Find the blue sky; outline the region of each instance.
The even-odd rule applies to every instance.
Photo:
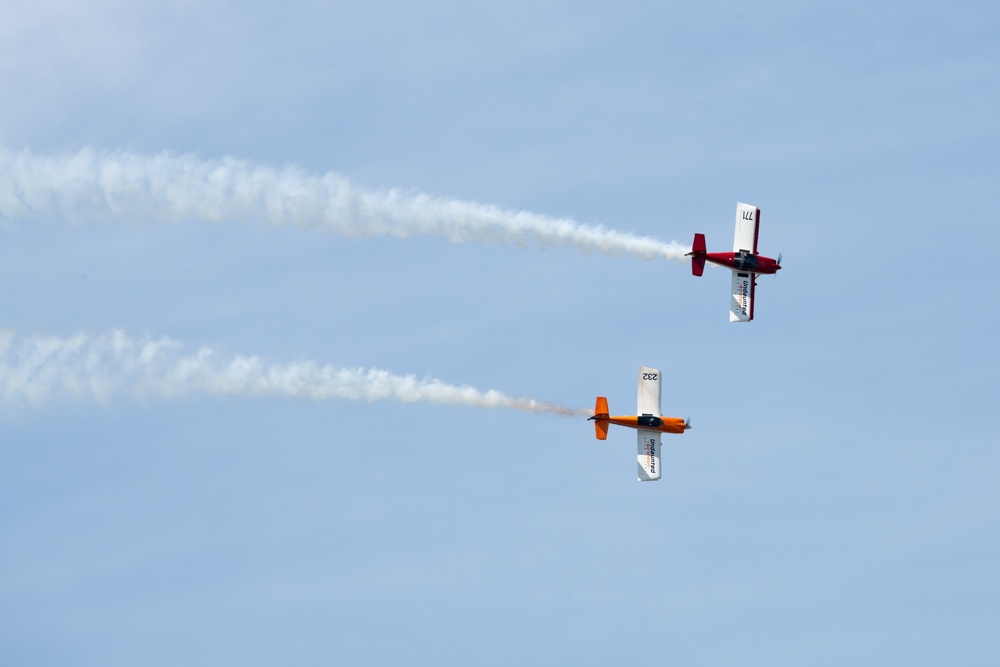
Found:
[[[0,662],[25,665],[406,664],[605,664],[630,659],[704,665],[997,664],[1000,584],[996,353],[991,251],[1000,245],[994,218],[1000,163],[1000,11],[989,3],[627,3],[329,3],[57,2],[6,2],[0,12],[0,146],[42,157],[96,151],[181,155],[340,175],[365,191],[397,188],[684,243],[704,231],[711,249],[728,249],[737,200],[761,207],[760,250],[785,256],[780,277],[761,279],[754,323],[727,323],[728,275],[717,269],[696,280],[685,263],[512,243],[455,243],[436,235],[355,237],[250,220],[158,222],[156,215],[33,210],[0,218],[0,326],[17,338],[123,332],[285,364],[302,361],[382,370],[581,407],[606,394],[614,412],[634,408],[637,365],[662,368],[664,413],[691,418],[695,429],[666,441],[660,483],[635,482],[634,434],[621,428],[601,443],[583,418],[438,404],[191,393],[171,398],[120,390],[105,402],[57,394],[33,404],[7,394],[0,411]]]

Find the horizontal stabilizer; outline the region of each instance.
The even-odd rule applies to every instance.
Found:
[[[606,397],[597,397],[595,404],[594,417],[601,417],[599,416],[607,417],[609,414],[609,410],[607,401]]]
[[[705,235],[701,233],[696,233],[693,240],[692,249],[690,254],[693,255],[702,254],[706,252],[706,244]]]
[[[693,240],[692,249],[687,255],[692,257],[692,274],[695,276],[702,276],[703,274],[705,263],[706,243],[704,234],[700,233],[696,233]]]
[[[595,405],[594,415],[590,419],[594,421],[595,429],[595,435],[598,440],[606,440],[608,432],[609,420],[608,422],[609,412],[608,405],[606,397],[597,397]]]

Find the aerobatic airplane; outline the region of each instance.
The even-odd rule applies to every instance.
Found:
[[[595,431],[597,439],[606,441],[609,423],[637,429],[638,447],[638,481],[652,481],[659,480],[661,475],[660,456],[660,433],[682,433],[691,426],[683,419],[661,416],[661,375],[659,370],[640,366],[638,380],[638,416],[609,416],[607,399],[601,396],[596,399],[595,414],[589,419],[595,422]]]
[[[732,253],[706,253],[705,235],[700,233],[695,234],[692,249],[687,255],[692,257],[692,273],[696,276],[702,275],[706,261],[732,269],[732,291],[730,321],[747,322],[752,320],[754,315],[754,297],[757,274],[774,274],[780,269],[781,255],[774,259],[757,254],[757,245],[760,211],[757,207],[747,204],[737,203],[734,249]]]

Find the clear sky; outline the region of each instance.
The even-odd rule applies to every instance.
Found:
[[[0,387],[0,663],[15,665],[216,665],[220,664],[599,665],[641,661],[691,665],[996,665],[1000,659],[1000,532],[995,265],[1000,148],[1000,8],[989,2],[632,2],[162,2],[11,0],[0,7]],[[285,204],[332,172],[360,194],[399,191],[397,217],[413,216],[421,195],[523,212],[682,245],[703,231],[710,249],[729,250],[737,200],[761,207],[760,251],[785,258],[780,276],[760,279],[754,323],[728,323],[729,273],[715,269],[696,279],[685,262],[539,243],[537,237],[452,240],[437,227],[447,215],[433,206],[416,233],[367,235],[333,220],[276,220],[263,199],[216,216],[182,191],[118,198],[31,169],[75,157],[233,165],[284,178]],[[141,382],[105,383],[110,357],[88,347],[72,364],[81,391],[28,392],[15,375],[36,347],[114,340],[116,329],[131,342],[159,341],[183,362],[207,346],[219,364],[252,356],[261,367],[370,369],[584,409],[605,394],[614,413],[633,410],[638,365],[662,369],[664,414],[691,418],[694,429],[665,439],[661,482],[637,483],[634,433],[620,428],[600,443],[584,417],[441,403],[216,390],[154,391]],[[63,371],[29,379],[37,389]],[[353,222],[375,220],[362,206]]]

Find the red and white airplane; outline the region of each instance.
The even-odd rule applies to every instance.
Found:
[[[595,433],[598,440],[607,440],[608,424],[616,424],[638,430],[638,481],[652,481],[659,480],[661,476],[660,457],[660,433],[682,433],[691,426],[683,419],[661,416],[661,375],[659,370],[640,366],[638,384],[638,416],[609,416],[607,399],[601,396],[596,399],[595,414],[589,419],[595,422]]]
[[[747,204],[737,203],[735,235],[733,252],[721,253],[706,253],[705,235],[700,233],[695,234],[692,249],[687,255],[692,257],[692,273],[696,276],[702,275],[706,261],[732,269],[732,294],[730,316],[730,321],[748,322],[752,320],[754,315],[754,297],[757,274],[774,274],[780,269],[781,255],[774,259],[757,254],[757,245],[760,211],[757,207]]]

